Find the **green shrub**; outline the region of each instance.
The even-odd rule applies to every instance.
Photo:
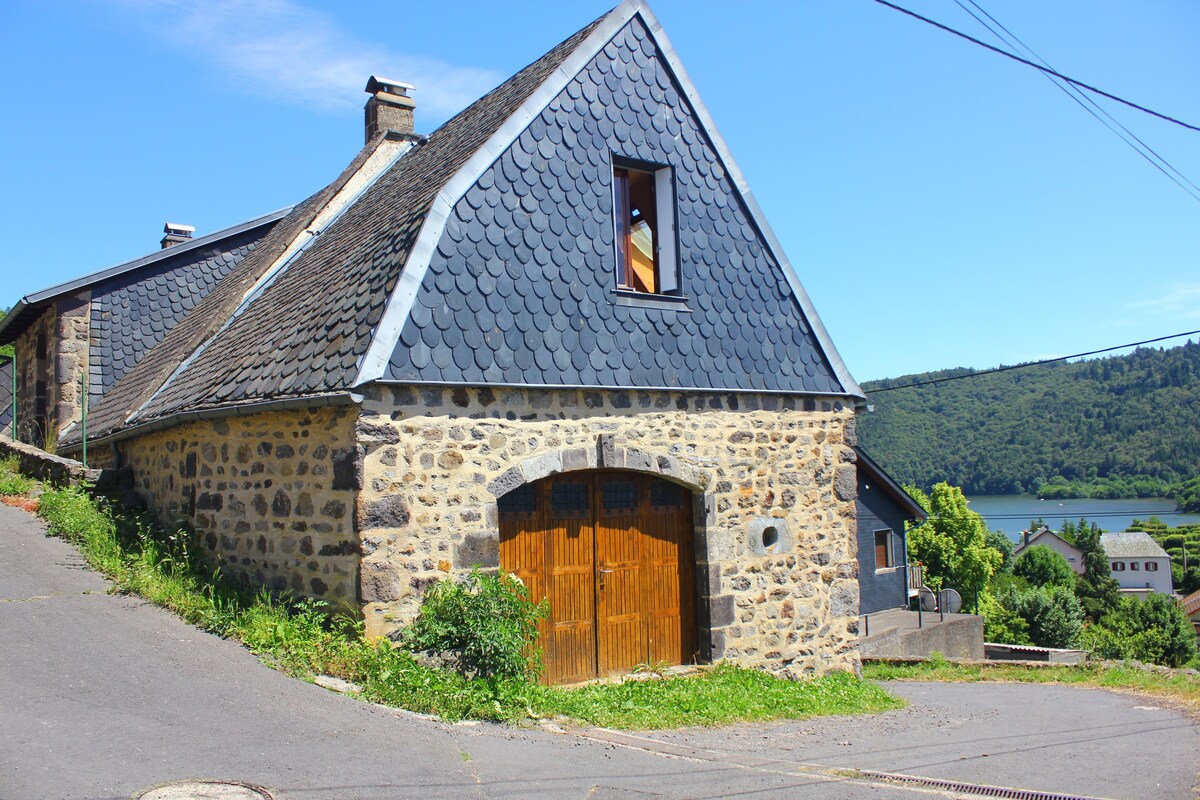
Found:
[[[1060,586],[1049,586],[1022,590],[1011,588],[1002,591],[997,598],[1000,605],[1016,614],[1026,623],[1029,638],[1033,644],[1040,647],[1061,648],[1073,648],[1077,646],[1083,630],[1083,609],[1072,591]]]
[[[0,495],[25,495],[34,488],[34,482],[20,474],[16,457],[0,461]]]
[[[991,592],[984,592],[980,599],[980,613],[985,619],[985,641],[1021,645],[1033,645],[1028,633],[1028,626],[1024,619],[1014,611],[1002,605]]]
[[[546,605],[531,602],[526,588],[519,579],[509,574],[489,575],[475,569],[461,582],[446,580],[437,582],[427,590],[417,617],[403,633],[401,643],[412,651],[432,651],[449,658],[457,670],[467,676],[536,679],[541,667],[541,651],[536,647],[538,621],[547,614]]]
[[[1177,667],[1184,665],[1197,657],[1196,637],[1193,627],[1187,617],[1170,596],[1153,592],[1144,600],[1125,597],[1117,610],[1105,616],[1095,632],[1090,630],[1086,639],[1093,652],[1103,658],[1118,659],[1132,659],[1148,663]]]

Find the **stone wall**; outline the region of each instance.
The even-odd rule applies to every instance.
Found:
[[[20,473],[57,486],[95,484],[102,482],[101,470],[96,468],[86,468],[80,462],[52,454],[31,445],[0,435],[0,459],[14,458],[18,461]]]
[[[88,375],[90,304],[90,292],[74,297],[64,298],[58,302],[53,353],[55,382],[54,407],[50,417],[55,420],[57,431],[61,434],[71,425],[79,422],[82,416],[84,382]]]
[[[17,374],[17,396],[14,404],[17,418],[15,439],[38,445],[43,445],[42,435],[46,432],[39,426],[34,424],[36,404],[37,381],[45,382],[47,409],[52,410],[54,399],[53,393],[54,387],[52,370],[54,347],[54,333],[56,326],[56,311],[50,308],[14,342]],[[37,345],[39,334],[45,338],[46,349],[45,358],[38,358]]]
[[[297,595],[327,599],[348,611],[357,612],[359,544],[354,532],[353,510],[360,479],[353,409],[343,407],[263,413],[196,422],[120,442],[122,463],[133,471],[135,490],[165,524],[190,528],[224,573],[278,591],[290,590]]]
[[[698,602],[702,651],[714,660],[722,658],[792,676],[835,669],[857,669],[858,584],[856,580],[854,414],[838,400],[767,395],[698,395],[667,392],[416,388],[368,386],[358,421],[358,440],[364,451],[364,484],[357,510],[363,556],[360,588],[368,635],[388,635],[414,616],[422,590],[434,580],[498,562],[496,498],[521,484],[575,468],[616,467],[661,474],[694,490],[704,505],[697,524]],[[763,548],[762,533],[769,526],[781,533],[775,546]]]

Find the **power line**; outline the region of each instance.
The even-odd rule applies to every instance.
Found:
[[[1059,357],[1030,362],[975,371],[961,375],[950,376],[896,386],[868,390],[868,394],[875,394],[903,389],[938,384],[951,381],[972,378],[985,375],[1022,369],[1094,355],[1132,347],[1137,347],[1162,341],[1200,334],[1200,329],[1176,334],[1125,344]]]
[[[1047,73],[1041,73],[1045,78],[1136,152],[1142,158],[1200,203],[1200,188],[1151,147],[1088,96],[1070,84],[1063,82]],[[1004,25],[973,0],[965,0],[1001,30],[1003,34],[965,5],[963,0],[955,0],[955,3],[1001,41],[1015,49],[1020,49],[1046,67],[1052,69],[1051,65]]]
[[[1060,73],[1054,70],[989,44],[943,24],[885,0],[873,0],[877,3],[885,6],[945,31],[1008,58],[1063,80],[1077,87],[1102,96],[1161,119],[1200,133],[1200,127],[1145,107]]]

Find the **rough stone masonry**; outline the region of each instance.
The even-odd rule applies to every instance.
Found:
[[[423,590],[435,580],[464,573],[473,566],[498,567],[497,497],[520,485],[561,472],[612,466],[657,474],[688,487],[702,501],[696,529],[702,650],[713,659],[723,658],[793,677],[833,669],[857,669],[858,584],[856,576],[854,414],[837,400],[750,394],[699,395],[667,392],[411,387],[369,387],[357,423],[357,438],[363,452],[363,489],[358,499],[357,523],[361,546],[361,599],[368,635],[391,634],[415,615]],[[769,527],[777,541],[766,547],[761,536]]]

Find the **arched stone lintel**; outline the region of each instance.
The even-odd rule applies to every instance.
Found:
[[[597,446],[593,448],[578,448],[557,450],[528,458],[507,470],[489,483],[486,488],[496,499],[521,486],[553,475],[590,469],[621,469],[650,474],[670,480],[696,492],[703,493],[709,480],[708,474],[702,470],[683,463],[675,456],[657,455],[632,447],[619,445],[613,434],[602,434],[597,437]]]

